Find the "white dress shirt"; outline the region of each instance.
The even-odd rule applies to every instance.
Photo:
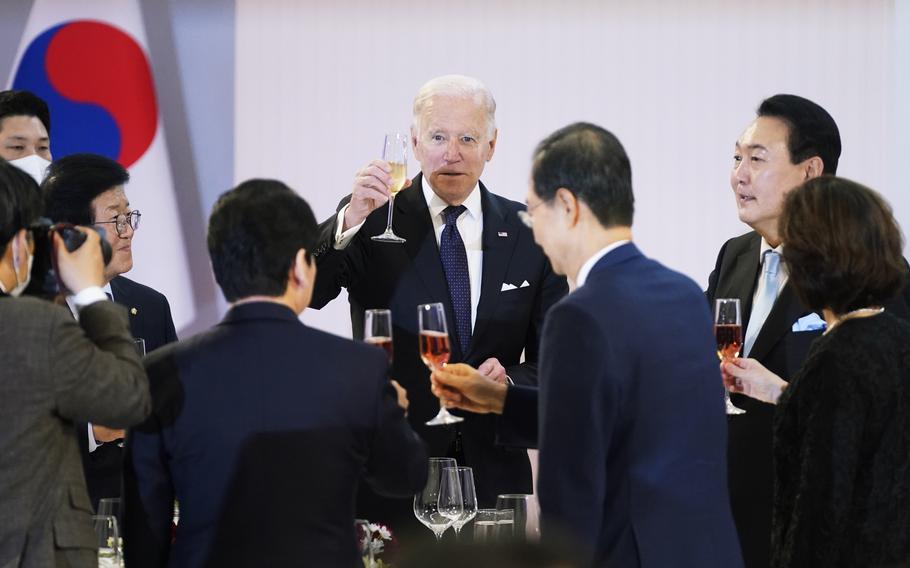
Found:
[[[467,258],[471,293],[471,324],[474,329],[481,288],[483,249],[482,245],[483,217],[481,195],[478,184],[473,189],[463,204],[467,209],[455,222],[464,244]],[[442,211],[449,206],[433,190],[428,180],[424,178],[422,182],[422,191],[430,213],[438,248],[445,223]],[[334,247],[337,251],[344,249],[361,228],[363,223],[342,232],[345,213],[349,204],[338,211]],[[401,246],[393,243],[385,246]]]

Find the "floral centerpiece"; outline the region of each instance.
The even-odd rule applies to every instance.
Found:
[[[363,560],[365,568],[389,568],[391,566],[378,557],[382,553],[388,548],[392,547],[395,543],[393,535],[387,526],[375,523],[367,523],[367,529],[361,537],[360,542],[360,548],[363,554]],[[373,559],[371,563],[370,559],[370,555]]]

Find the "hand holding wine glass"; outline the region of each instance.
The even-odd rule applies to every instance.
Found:
[[[442,367],[447,363],[450,356],[450,347],[443,304],[438,303],[418,305],[419,335],[419,350],[423,361],[431,372]],[[437,425],[452,424],[463,421],[463,418],[451,415],[446,409],[441,401],[438,415],[425,423],[429,425]]]
[[[722,363],[731,361],[738,357],[742,344],[742,331],[740,301],[737,297],[730,299],[715,299],[715,322],[714,329],[717,346],[717,354]],[[726,410],[727,414],[732,415],[744,414],[746,411],[734,405],[730,399],[728,390],[725,386],[724,391]]]

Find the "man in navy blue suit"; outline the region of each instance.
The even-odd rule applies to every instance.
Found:
[[[722,391],[709,311],[705,309],[702,292],[693,281],[645,257],[632,242],[633,198],[630,163],[620,142],[609,132],[592,124],[576,123],[553,133],[535,149],[527,212],[521,215],[557,271],[576,283],[575,291],[551,308],[546,317],[541,342],[538,407],[540,460],[538,489],[544,538],[562,535],[577,540],[594,566],[738,567],[742,562],[728,499],[726,475],[726,426]],[[434,374],[434,390],[450,403],[476,411],[499,410],[505,420],[533,421],[534,389],[494,385],[465,366]],[[488,399],[472,399],[478,390],[493,395]],[[513,401],[520,412],[507,411]]]
[[[132,243],[141,218],[140,212],[131,208],[125,189],[130,177],[128,172],[122,165],[104,156],[93,154],[72,154],[52,162],[42,186],[46,201],[46,215],[56,222],[67,222],[79,225],[93,225],[104,229],[106,238],[112,249],[112,259],[105,267],[103,289],[112,300],[127,309],[132,337],[144,339],[146,353],[177,340],[169,304],[165,296],[158,291],[122,276],[133,268]],[[101,498],[119,498],[121,494],[124,431],[97,424],[77,423],[76,427],[90,499],[96,509]],[[75,315],[73,298],[66,300]]]
[[[232,307],[219,326],[185,341],[164,347],[146,358],[154,407],[150,419],[130,432],[125,469],[125,555],[129,566],[363,566],[355,547],[354,498],[360,481],[385,495],[409,496],[423,488],[427,473],[427,455],[422,441],[409,426],[387,375],[389,363],[383,350],[308,328],[297,317],[310,304],[317,268],[310,254],[318,229],[308,204],[281,182],[254,179],[221,196],[214,207],[208,230],[208,246],[215,278]],[[175,498],[180,504],[180,521],[172,543],[171,522]]]

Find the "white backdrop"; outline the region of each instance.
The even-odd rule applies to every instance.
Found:
[[[608,2],[602,0],[417,2],[408,0],[309,2],[289,0],[237,0],[235,180],[258,176],[282,178],[308,200],[321,220],[331,214],[360,166],[379,155],[384,131],[408,129],[412,96],[426,79],[451,72],[477,76],[491,88],[498,103],[499,145],[482,179],[495,192],[524,201],[532,147],[549,132],[576,120],[596,122],[614,132],[624,144],[632,162],[636,202],[635,239],[645,253],[705,284],[721,243],[749,229],[738,222],[728,180],[733,144],[764,97],[781,92],[800,94],[821,103],[840,125],[844,148],[839,173],[880,190],[893,205],[904,228],[910,225],[910,193],[900,183],[905,156],[893,142],[899,138],[895,98],[903,72],[895,63],[894,4],[872,0],[771,0],[758,3],[720,0]],[[319,312],[308,311],[303,320],[337,333],[349,335],[347,303],[341,298]]]

